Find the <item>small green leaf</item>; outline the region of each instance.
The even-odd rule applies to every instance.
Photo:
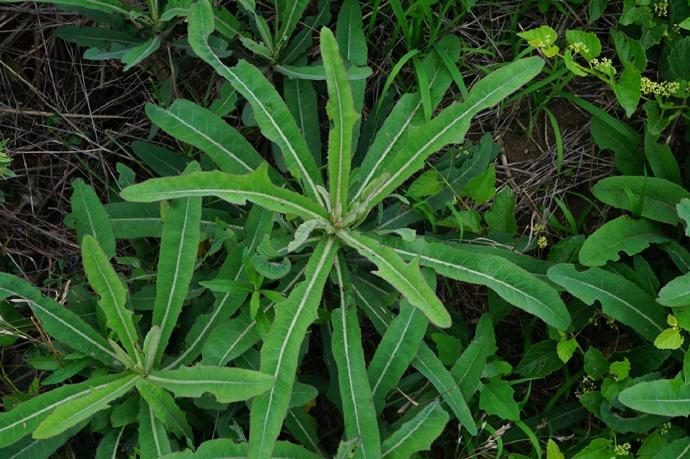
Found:
[[[499,416],[502,419],[516,421],[520,419],[520,409],[514,399],[514,391],[509,383],[503,380],[496,379],[489,382],[482,387],[480,395],[479,405],[487,414]]]
[[[609,367],[609,373],[614,376],[620,381],[626,379],[629,375],[630,370],[631,366],[629,360],[625,358],[620,361],[612,362]]]
[[[560,359],[566,364],[572,357],[574,353],[578,348],[578,344],[575,338],[568,339],[563,339],[557,342],[557,353]]]
[[[112,226],[107,213],[104,208],[94,190],[81,179],[77,179],[72,183],[73,189],[73,193],[71,199],[72,211],[74,215],[77,235],[77,242],[80,243],[86,234],[93,236],[100,244],[109,259],[115,255],[115,238]]]
[[[665,349],[672,350],[679,349],[682,345],[684,341],[684,338],[679,328],[674,327],[663,330],[654,341],[654,346],[660,349]]]

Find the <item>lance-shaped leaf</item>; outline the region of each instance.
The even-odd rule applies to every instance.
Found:
[[[187,420],[185,412],[178,407],[173,397],[163,389],[146,380],[139,380],[136,385],[137,390],[143,399],[149,406],[152,410],[157,418],[161,420],[169,432],[179,438],[185,436],[191,440],[193,437],[192,430]]]
[[[367,369],[368,376],[377,410],[379,412],[384,408],[385,398],[397,385],[399,381],[415,357],[426,332],[428,321],[419,309],[413,307],[404,299],[400,307],[400,313],[390,324],[385,332]]]
[[[367,43],[360,4],[359,0],[344,0],[339,6],[336,29],[336,36],[343,59],[351,66],[367,66]],[[361,113],[363,105],[366,86],[366,81],[360,80],[351,83],[354,106],[356,112]],[[355,125],[353,139],[353,145],[357,145],[359,134],[359,120]]]
[[[278,28],[276,36],[276,46],[279,50],[285,45],[295,29],[306,8],[309,4],[309,0],[279,0],[275,1],[278,20]]]
[[[668,282],[659,292],[657,301],[664,306],[685,306],[690,305],[690,273],[687,273]]]
[[[381,175],[385,175],[386,179],[378,185],[375,192],[367,200],[367,208],[371,209],[380,201],[389,195],[423,166],[426,159],[432,154],[449,144],[462,143],[466,132],[469,128],[471,119],[479,112],[496,104],[514,92],[537,75],[543,66],[543,60],[537,57],[530,57],[510,63],[491,73],[476,84],[471,90],[468,98],[461,103],[455,103],[441,112],[438,116],[428,122],[407,130],[401,144],[381,170]]]
[[[322,161],[321,156],[321,148],[322,148],[317,95],[312,82],[300,79],[295,79],[285,78],[283,84],[283,92],[286,102],[297,122],[299,127],[305,138],[317,165],[320,166]]]
[[[449,327],[451,323],[451,317],[443,305],[422,275],[416,262],[407,264],[391,249],[382,245],[377,241],[367,237],[357,232],[347,232],[340,229],[337,234],[339,238],[377,266],[378,270],[374,273],[388,282],[397,290],[401,292],[412,305],[418,308],[428,317],[431,322],[440,327]]]
[[[624,405],[638,411],[651,414],[674,417],[675,416],[681,416],[685,417],[690,415],[690,385],[685,384],[679,379],[671,380],[659,380],[639,383],[622,391],[618,397],[619,401]]]
[[[252,145],[234,128],[224,121],[221,117],[206,109],[190,101],[183,99],[178,99],[167,109],[151,104],[146,104],[146,113],[151,121],[166,132],[181,141],[190,144],[206,153],[218,166],[222,171],[235,174],[242,174],[254,171],[262,163],[262,158]]]
[[[155,35],[155,36],[137,45],[126,50],[119,59],[126,65],[123,69],[125,72],[131,69],[160,48],[161,38],[159,35]]]
[[[399,429],[392,433],[383,443],[383,457],[394,459],[406,459],[418,452],[430,449],[432,443],[443,431],[449,419],[449,415],[442,409],[438,401],[434,401],[426,406],[411,419],[401,425]]]
[[[481,318],[476,328],[475,335],[472,341],[463,352],[460,357],[451,368],[451,373],[457,382],[463,395],[466,400],[470,399],[479,386],[482,373],[488,358],[497,351],[495,335],[490,316],[485,313]]]
[[[357,181],[356,187],[352,197],[353,201],[358,200],[372,180],[379,175],[381,168],[389,159],[392,152],[396,151],[403,135],[415,120],[419,120],[418,114],[422,108],[422,99],[418,92],[413,94],[405,94],[398,100],[376,135],[364,158],[359,170],[360,177]],[[432,108],[435,109],[445,94],[451,82],[451,78],[444,64],[434,51],[428,54],[422,62],[424,68],[428,76]],[[457,60],[461,49],[460,40],[454,36],[447,36],[440,41],[438,45],[451,60]]]
[[[78,179],[73,182],[73,193],[71,198],[72,212],[75,218],[75,226],[77,234],[77,239],[80,243],[85,235],[90,235],[97,239],[109,259],[115,255],[116,242],[112,226],[107,213],[103,205],[98,198],[94,190],[81,179]]]
[[[337,367],[338,380],[345,424],[345,434],[348,439],[356,439],[358,443],[355,457],[381,457],[380,436],[377,421],[376,411],[373,402],[372,393],[367,377],[363,350],[361,340],[361,332],[356,307],[348,303],[348,298],[352,298],[349,290],[351,285],[348,273],[341,257],[336,263],[335,268],[340,296],[340,307],[332,311],[331,316],[333,328],[333,333],[331,345],[334,359]]]
[[[154,353],[153,362],[160,362],[161,358],[175,327],[189,288],[195,265],[200,235],[201,198],[195,197],[186,197],[171,201],[163,228],[158,265],[158,272],[156,282],[156,295],[154,304],[152,324],[161,328],[160,339]]]
[[[407,258],[418,258],[420,263],[433,269],[441,275],[457,280],[486,286],[490,288],[511,304],[533,314],[558,329],[566,330],[570,323],[570,314],[555,290],[526,271],[505,259],[494,255],[472,253],[458,246],[440,243],[428,243],[421,239],[408,243],[395,238],[386,238],[386,244],[391,245],[397,253]]]
[[[468,405],[463,396],[457,383],[441,361],[426,343],[422,342],[415,358],[412,363],[413,367],[421,373],[434,387],[451,409],[456,417],[472,436],[477,434],[477,428]],[[383,335],[393,319],[388,311],[380,306],[383,302],[377,294],[364,283],[356,283],[353,288],[357,300],[379,333]]]
[[[171,452],[171,445],[164,426],[162,422],[156,415],[153,408],[141,398],[139,404],[140,407],[138,419],[139,423],[139,433],[138,437],[140,453],[142,459],[157,459]]]
[[[101,298],[98,303],[105,316],[108,327],[116,333],[128,354],[135,362],[141,366],[141,359],[138,342],[139,338],[132,317],[132,312],[125,307],[126,302],[127,290],[109,262],[108,258],[101,248],[97,240],[88,234],[82,241],[82,256],[85,272],[90,284]]]
[[[160,459],[246,459],[248,456],[248,443],[238,443],[228,438],[210,440],[203,443],[193,452],[189,450],[179,453],[174,453]],[[300,445],[293,444],[285,441],[276,442],[273,458],[318,459],[322,457],[307,450]]]
[[[153,372],[148,376],[147,380],[172,392],[179,397],[199,397],[208,392],[212,394],[222,403],[227,403],[245,400],[265,392],[273,386],[273,377],[267,374],[239,368],[225,368],[199,365],[194,367],[182,367],[178,369],[157,371]]]
[[[49,3],[59,5],[65,5],[89,9],[99,11],[110,14],[118,14],[126,16],[128,18],[135,18],[144,14],[140,11],[132,8],[119,0],[37,0],[37,3]],[[5,0],[6,3],[17,3],[23,0]]]
[[[42,295],[38,289],[28,282],[10,274],[0,273],[0,295],[21,297],[26,300],[33,313],[38,317],[47,333],[61,342],[75,350],[92,357],[110,366],[119,365],[118,359],[107,341],[89,325],[76,314],[62,306],[53,300]]]
[[[217,171],[207,172],[198,172],[176,177],[167,177],[152,179],[142,183],[125,188],[121,193],[122,198],[130,201],[143,202],[148,202],[192,196],[215,196],[235,204],[244,205],[248,200],[260,206],[272,211],[300,216],[306,220],[317,219],[327,219],[328,215],[326,211],[310,199],[291,191],[273,185],[269,179],[266,166],[262,165],[254,173],[243,175],[232,175]]]
[[[0,448],[13,444],[25,436],[31,434],[34,430],[52,411],[66,403],[89,394],[92,390],[100,388],[117,379],[120,375],[109,375],[90,379],[81,383],[62,386],[53,390],[36,396],[26,401],[20,403],[12,409],[0,414]]]
[[[588,237],[583,244],[579,253],[579,262],[586,266],[603,266],[609,261],[618,261],[620,258],[619,251],[631,256],[641,252],[653,243],[663,243],[670,239],[663,234],[659,226],[645,219],[636,220],[624,215],[607,222]]]
[[[193,4],[190,8],[188,35],[189,43],[196,54],[214,68],[216,72],[228,80],[233,86],[251,105],[254,117],[262,131],[263,135],[278,145],[282,153],[286,166],[293,176],[301,180],[307,194],[318,202],[323,203],[321,196],[317,189],[317,185],[322,185],[322,180],[313,157],[292,115],[286,105],[273,86],[257,68],[248,62],[241,60],[236,66],[231,68],[224,65],[208,43],[208,38],[214,29],[213,11],[209,2],[202,1]]]
[[[123,434],[125,430],[125,426],[116,430],[114,429],[106,433],[100,441],[95,453],[95,459],[112,459],[117,457],[117,454],[120,447]],[[52,437],[56,439],[60,437]]]
[[[346,213],[352,150],[353,129],[358,117],[354,107],[351,90],[347,75],[336,40],[329,28],[323,28],[321,32],[321,48],[329,97],[327,108],[327,112],[332,124],[328,141],[328,166],[331,207],[338,213]]]
[[[250,440],[249,457],[266,458],[270,456],[289,407],[299,355],[299,350],[308,328],[317,317],[317,311],[323,289],[336,255],[337,244],[332,238],[321,240],[310,257],[305,270],[305,280],[293,289],[287,299],[276,306],[276,316],[261,349],[261,371],[273,376],[275,380],[274,385],[268,393],[258,396],[252,403],[250,422]]]
[[[54,453],[80,431],[84,427],[83,423],[57,436],[40,440],[29,437],[25,437],[20,441],[6,448],[0,448],[0,456],[4,459],[47,459],[55,457]],[[97,455],[95,459],[100,459]]]
[[[664,308],[660,305],[646,292],[630,281],[619,275],[597,268],[591,268],[585,271],[578,272],[572,264],[560,264],[550,268],[547,274],[550,280],[562,286],[570,293],[588,305],[593,305],[595,301],[599,301],[605,314],[634,329],[648,340],[653,341],[660,332],[666,328]]]
[[[96,413],[108,408],[111,402],[121,397],[131,390],[141,377],[134,374],[128,374],[89,391],[86,395],[69,401],[58,406],[37,426],[33,433],[33,437],[37,439],[49,438],[59,434],[81,422],[88,419]]]

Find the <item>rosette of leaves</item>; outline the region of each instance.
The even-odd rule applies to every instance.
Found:
[[[416,318],[415,332],[422,337],[427,326],[450,327],[452,318],[422,272],[422,265],[450,278],[488,286],[512,304],[534,314],[560,330],[569,327],[570,315],[556,292],[550,286],[501,256],[479,255],[456,245],[415,238],[413,231],[393,226],[403,240],[385,235],[391,231],[377,231],[375,208],[385,207],[396,189],[421,169],[429,156],[448,145],[462,143],[473,115],[500,102],[538,74],[543,64],[540,58],[521,59],[491,72],[473,86],[467,98],[450,105],[428,121],[422,115],[420,94],[404,94],[381,127],[357,168],[353,168],[353,142],[360,113],[356,110],[351,84],[335,37],[328,28],[321,31],[321,53],[329,97],[327,111],[331,125],[327,145],[326,181],[291,111],[259,69],[244,61],[228,68],[208,44],[214,29],[213,10],[205,0],[190,7],[188,35],[191,47],[238,91],[249,103],[262,134],[274,143],[290,179],[262,160],[260,155],[234,130],[217,131],[216,135],[233,135],[234,145],[209,137],[203,144],[181,125],[170,126],[167,132],[183,141],[194,143],[235,173],[208,171],[155,179],[125,188],[120,195],[126,200],[138,202],[214,197],[239,206],[250,202],[273,213],[280,223],[282,235],[261,243],[261,255],[276,265],[296,265],[306,258],[306,264],[285,287],[286,296],[263,308],[260,299],[250,301],[248,314],[221,324],[220,301],[197,329],[208,333],[215,327],[225,330],[206,342],[203,351],[219,365],[223,365],[262,340],[257,368],[275,378],[272,389],[252,402],[247,457],[270,458],[284,422],[290,431],[296,375],[304,341],[313,322],[328,320],[332,328],[330,344],[335,365],[345,428],[345,439],[357,456],[380,457],[383,453],[374,398],[383,399],[391,387],[374,390],[365,365],[358,312],[354,300],[353,275],[372,270],[403,298],[405,313]],[[454,389],[455,381],[432,351],[421,370],[444,399],[467,432],[477,434],[476,424],[461,393]],[[233,281],[218,279],[217,289],[239,296]],[[447,76],[431,88],[441,97],[451,81]],[[306,435],[314,451],[318,451],[318,437]],[[426,415],[443,416],[431,405]],[[399,427],[417,431],[413,424]],[[222,146],[230,155],[217,154]],[[410,361],[399,364],[404,372]],[[325,300],[330,307],[319,308]],[[399,437],[407,438],[403,429]]]
[[[52,338],[53,354],[72,351],[54,365],[45,363],[47,357],[40,359],[43,368],[56,370],[45,381],[46,385],[57,384],[76,376],[85,377],[82,382],[67,384],[21,401],[0,415],[0,449],[3,457],[47,457],[94,419],[92,428],[104,434],[96,453],[96,457],[114,457],[123,444],[136,445],[142,458],[160,457],[175,448],[175,437],[185,444],[194,444],[194,434],[186,413],[179,405],[186,398],[200,398],[208,392],[221,407],[232,402],[247,400],[271,388],[274,380],[270,375],[246,369],[199,365],[192,367],[178,365],[162,369],[162,358],[176,327],[194,270],[200,234],[201,203],[199,198],[184,198],[169,204],[163,225],[154,304],[148,332],[142,340],[141,326],[150,320],[131,308],[138,300],[129,294],[127,284],[109,262],[115,253],[115,235],[106,211],[91,188],[80,180],[74,182],[73,209],[86,277],[97,298],[96,314],[104,319],[104,333],[99,332],[78,313],[41,294],[38,288],[12,274],[0,273],[0,298],[13,298],[15,304],[27,304],[47,335]]]

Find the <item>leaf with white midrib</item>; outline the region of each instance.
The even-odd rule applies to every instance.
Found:
[[[399,458],[406,458],[419,451],[428,450],[431,444],[442,432],[449,419],[448,415],[440,406],[439,401],[434,401],[426,406],[410,420],[403,424],[384,441],[383,446],[384,449],[382,457]],[[395,450],[404,449],[400,452]]]
[[[331,206],[336,212],[346,212],[350,173],[353,135],[354,126],[358,118],[354,105],[351,89],[337,43],[331,31],[327,28],[323,28],[321,32],[321,48],[329,98],[327,108],[328,115],[332,122],[328,142],[328,163],[329,183],[331,198]]]
[[[96,413],[110,407],[109,403],[121,397],[131,389],[141,377],[136,374],[128,374],[105,384],[83,396],[72,400],[59,406],[38,425],[33,433],[34,438],[40,439],[47,438],[57,435],[77,424],[89,418]]]
[[[475,85],[465,101],[450,106],[429,122],[419,126],[406,137],[406,142],[397,156],[405,162],[391,161],[380,172],[389,175],[368,200],[368,208],[372,208],[383,199],[421,167],[424,159],[447,144],[461,142],[469,126],[469,121],[480,111],[497,103],[537,75],[543,66],[543,61],[539,58],[533,57],[519,60],[509,64],[491,73]],[[486,91],[485,95],[480,93]]]
[[[248,200],[271,211],[299,216],[306,220],[319,219],[329,219],[326,210],[307,197],[287,189],[276,186],[270,180],[265,162],[254,173],[242,175],[233,175],[218,171],[202,172],[196,172],[176,177],[167,177],[151,179],[139,184],[129,186],[121,192],[121,196],[127,200],[137,202],[150,202],[168,199],[178,199],[188,197],[194,197],[215,196],[234,204],[243,205]]]
[[[570,325],[570,314],[555,290],[526,271],[503,258],[492,255],[481,255],[464,251],[461,247],[440,243],[427,243],[421,239],[409,244],[394,238],[387,238],[386,243],[392,246],[395,252],[407,258],[419,259],[420,264],[434,269],[441,275],[466,282],[488,286],[511,304],[535,315],[554,327],[564,330]]]
[[[102,299],[98,303],[105,315],[109,327],[117,333],[129,356],[140,366],[142,362],[138,347],[138,338],[132,317],[132,313],[125,307],[127,291],[110,264],[107,257],[101,248],[97,240],[88,234],[82,241],[82,253],[84,268],[90,283]]]
[[[332,350],[338,371],[338,380],[342,402],[346,433],[349,439],[358,438],[359,442],[356,452],[356,457],[365,458],[377,458],[381,456],[381,448],[376,415],[371,389],[367,378],[359,325],[356,308],[347,304],[346,299],[346,288],[349,288],[350,280],[342,259],[336,261],[335,269],[340,295],[340,307],[332,312],[333,333],[332,344]]]
[[[249,458],[269,458],[279,433],[282,422],[288,410],[296,371],[299,349],[309,326],[316,318],[323,288],[334,261],[337,245],[333,239],[329,238],[321,241],[310,258],[305,271],[306,280],[297,285],[291,292],[287,299],[276,306],[276,316],[261,349],[261,371],[274,376],[275,383],[268,393],[260,395],[253,400],[250,421]]]
[[[214,68],[218,73],[229,81],[248,101],[254,110],[254,115],[265,136],[278,144],[284,155],[288,167],[293,175],[304,183],[308,195],[323,206],[324,202],[316,186],[321,184],[322,180],[308,146],[288,108],[273,87],[256,67],[242,60],[232,69],[224,65],[208,43],[208,38],[213,31],[213,14],[209,2],[198,2],[190,6],[188,40],[195,53]],[[266,105],[267,98],[271,98],[270,110]],[[261,89],[261,94],[257,94],[257,89]],[[281,121],[277,121],[276,117],[280,117]]]
[[[0,273],[0,293],[25,299],[34,313],[41,321],[48,334],[58,339],[70,347],[94,358],[110,366],[120,366],[117,355],[113,352],[105,339],[75,313],[63,307],[53,300],[42,295],[38,289],[29,283],[15,276],[5,273]]]

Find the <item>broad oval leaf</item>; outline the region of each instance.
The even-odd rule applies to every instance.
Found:
[[[690,305],[690,273],[685,274],[675,278],[665,285],[659,292],[657,301],[664,306],[686,306]]]
[[[667,242],[669,238],[663,235],[659,226],[645,219],[636,220],[628,216],[624,215],[607,222],[588,237],[580,249],[579,258],[580,263],[586,266],[602,266],[611,261],[618,261],[620,257],[619,252],[624,252],[630,256],[637,254],[649,247],[650,244]]]
[[[690,385],[685,384],[679,379],[671,380],[660,380],[645,382],[641,382],[622,391],[618,397],[619,401],[624,405],[640,412],[664,416],[686,416],[690,415]]]
[[[548,274],[549,279],[562,286],[570,293],[588,305],[593,305],[595,301],[599,301],[605,314],[634,329],[649,341],[653,341],[656,337],[666,326],[664,308],[656,302],[647,293],[632,282],[619,275],[597,268],[591,268],[585,271],[578,272],[572,264],[558,264],[549,269]]]
[[[595,184],[592,191],[596,198],[613,207],[630,211],[634,214],[656,221],[674,225],[680,222],[675,207],[682,198],[690,198],[690,191],[679,185],[664,179],[654,177],[634,176],[618,176],[603,179]]]

